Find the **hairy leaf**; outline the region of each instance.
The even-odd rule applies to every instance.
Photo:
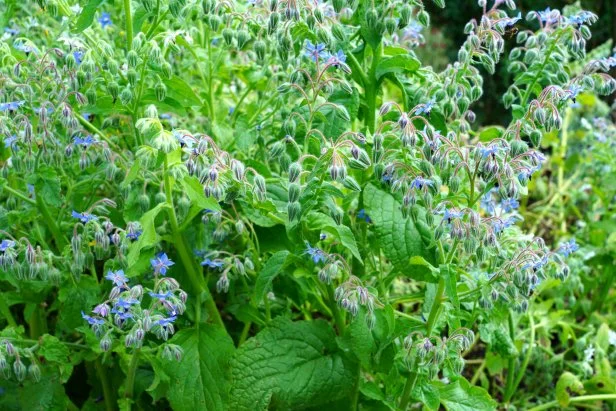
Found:
[[[340,352],[336,344],[334,331],[329,324],[321,320],[310,322],[292,322],[286,318],[278,317],[271,325],[249,340],[239,348],[231,363],[232,385],[230,396],[229,409],[256,411],[270,408],[287,409],[299,409],[323,404],[347,396],[352,387],[357,367]]]

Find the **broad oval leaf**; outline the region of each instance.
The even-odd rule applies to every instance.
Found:
[[[232,386],[229,398],[229,409],[237,411],[258,411],[270,408],[285,410],[318,406],[347,396],[351,391],[356,374],[356,364],[345,357],[336,344],[335,333],[329,324],[322,320],[294,322],[280,316],[268,327],[252,338],[246,341],[237,351],[231,362]]]
[[[416,262],[421,260],[411,258],[417,256],[422,257],[426,262],[435,265],[435,254],[434,249],[429,248],[429,238],[431,234],[421,215],[417,224],[411,217],[404,218],[401,209],[401,204],[389,193],[378,188],[372,184],[368,184],[365,189],[363,195],[365,210],[373,222],[376,233],[376,239],[384,254],[391,262],[396,270],[406,274],[412,278],[422,281],[436,282],[436,278],[430,270],[418,269]]]

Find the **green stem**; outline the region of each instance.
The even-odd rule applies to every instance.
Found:
[[[327,288],[328,298],[330,302],[330,306],[336,323],[338,329],[339,335],[343,335],[345,328],[345,322],[342,314],[335,299],[333,285],[329,284],[328,283]]]
[[[538,80],[540,75],[544,73],[545,68],[550,59],[552,53],[556,47],[560,38],[564,34],[564,29],[555,39],[547,53],[541,67],[537,72],[537,74],[529,85],[525,93],[521,102],[521,107],[526,107],[529,98],[534,86]]]
[[[26,196],[22,193],[6,185],[2,187],[2,190],[4,190],[27,202],[31,204],[36,204],[35,200],[32,199]]]
[[[440,278],[436,294],[430,311],[426,326],[426,337],[429,337],[432,331],[437,319],[440,306],[442,298],[444,293],[445,287],[445,278]]]
[[[245,323],[238,342],[238,347],[242,345],[246,340],[252,324],[252,322],[249,322]]]
[[[133,354],[129,366],[126,378],[125,398],[132,399],[134,392],[134,383],[137,369],[139,361],[140,352],[140,348],[137,348]]]
[[[95,368],[102,387],[104,400],[105,404],[105,409],[108,411],[114,411],[116,408],[116,403],[115,394],[112,389],[107,371],[103,366],[99,358],[94,363]]]
[[[582,396],[570,398],[569,403],[588,402],[595,401],[616,400],[616,394],[598,394],[596,395],[592,395]],[[532,408],[527,411],[539,411],[548,409],[553,408],[559,408],[559,402],[555,400]]]
[[[519,371],[509,391],[506,391],[504,398],[505,402],[509,402],[515,393],[516,390],[525,374],[528,365],[530,360],[534,345],[535,341],[535,326],[533,317],[531,312],[529,314],[530,338],[529,345],[526,354]]]
[[[365,99],[367,107],[366,114],[366,125],[371,133],[374,133],[376,121],[376,101],[378,90],[378,81],[376,77],[376,69],[380,60],[382,49],[381,43],[373,51],[372,62],[368,76],[368,81],[365,85]]]
[[[217,324],[224,328],[225,327],[217,307],[209,290],[204,282],[202,277],[195,268],[194,261],[192,257],[187,244],[179,228],[173,202],[171,181],[168,171],[168,160],[165,156],[164,163],[164,183],[171,229],[175,247],[185,268],[189,279],[195,289],[204,294],[204,302],[208,313],[211,319]]]
[[[36,339],[47,332],[47,327],[45,313],[40,304],[37,304],[32,312],[28,322],[30,327],[30,339]]]
[[[0,314],[6,319],[9,326],[13,327],[17,327],[17,324],[11,312],[6,300],[3,296],[0,296]]]
[[[130,0],[124,0],[123,5],[124,3],[125,19],[126,23],[127,41],[127,49],[128,51],[132,50],[133,34],[133,24],[132,20]]]
[[[507,398],[506,402],[509,400],[508,393],[512,390],[514,382],[515,366],[515,357],[511,357],[508,362],[507,372],[507,376],[505,392],[505,398]],[[510,337],[512,341],[515,341],[515,333],[514,328],[513,315],[509,311],[508,321]]]
[[[410,399],[410,395],[416,383],[418,375],[416,372],[412,372],[408,379],[406,380],[402,395],[400,400],[399,407],[400,410],[404,411],[407,409]]]
[[[216,116],[214,102],[213,77],[213,72],[212,50],[211,43],[209,35],[209,28],[206,28],[205,39],[207,48],[208,60],[208,94],[210,110],[210,119],[212,126],[216,121]]]
[[[42,216],[45,223],[51,232],[54,238],[54,241],[59,252],[62,253],[62,251],[68,243],[68,240],[64,236],[56,223],[56,219],[52,216],[43,199],[43,195],[35,189],[35,193],[36,203],[38,209]]]

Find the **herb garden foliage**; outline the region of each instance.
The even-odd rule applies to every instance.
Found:
[[[585,44],[596,16],[575,8],[516,14],[514,0],[480,1],[456,60],[441,73],[422,65],[413,52],[430,20],[420,0],[251,1],[129,0],[118,2],[54,0],[22,3],[4,0],[1,44],[0,179],[0,326],[1,409],[150,409],[203,410],[328,409],[403,410],[419,405],[429,410],[477,410],[607,404],[614,399],[614,332],[609,327],[615,245],[609,208],[614,194],[614,125],[596,116],[608,112],[595,96],[613,93],[616,82],[604,73],[616,64],[608,50],[586,57]],[[481,66],[491,74],[498,63],[507,65],[514,79],[503,100],[514,118],[507,128],[476,125],[472,106],[482,96]],[[568,156],[576,144],[595,144],[589,155]],[[522,17],[536,29],[511,35]],[[505,59],[502,54],[506,41],[517,44]],[[540,230],[549,241],[533,235]]]

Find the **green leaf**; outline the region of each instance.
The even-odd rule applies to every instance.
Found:
[[[89,27],[92,23],[94,19],[94,15],[103,0],[89,0],[87,4],[83,8],[78,18],[74,28],[72,29],[73,33],[80,33]]]
[[[313,126],[318,129],[328,138],[337,138],[350,127],[350,116],[345,106],[333,103],[331,103],[320,107],[315,113]]]
[[[575,393],[580,394],[584,391],[584,386],[577,376],[569,372],[564,372],[560,377],[557,382],[555,391],[555,395],[558,402],[562,407],[568,407],[570,400],[570,393]]]
[[[364,206],[374,225],[377,243],[394,266],[397,271],[407,274],[412,278],[422,281],[435,282],[437,277],[428,274],[427,270],[419,270],[411,264],[411,258],[417,256],[421,257],[430,264],[435,264],[434,250],[428,248],[427,237],[430,233],[420,213],[417,224],[410,218],[404,218],[401,209],[401,204],[390,194],[369,183],[365,189],[363,195]]]
[[[204,104],[199,97],[187,82],[178,76],[174,76],[169,79],[164,79],[163,82],[167,88],[167,96],[180,103],[184,107],[200,106]]]
[[[504,132],[504,128],[500,126],[490,126],[482,129],[479,134],[479,140],[482,142],[489,142],[493,140],[502,136]]]
[[[168,360],[163,361],[163,368],[166,375],[162,379],[169,378],[170,383],[168,390],[167,397],[172,408],[179,411],[186,410],[206,410],[210,411],[221,410],[227,410],[228,377],[229,363],[234,351],[233,342],[225,331],[219,326],[202,324],[196,328],[181,330],[170,342],[181,346],[184,353],[182,361]]]
[[[261,302],[265,296],[266,292],[270,287],[275,277],[279,275],[286,263],[290,251],[284,250],[276,253],[271,256],[260,271],[256,280],[255,289],[255,298],[257,302]]]
[[[460,309],[460,302],[458,297],[457,288],[457,276],[455,271],[451,269],[450,265],[440,265],[439,269],[440,275],[444,278],[445,284],[445,290],[446,294],[454,308],[456,313],[458,313]],[[459,316],[454,314],[453,317],[453,325],[455,329],[459,329],[461,325]]]
[[[410,54],[398,54],[391,57],[383,58],[378,65],[375,74],[378,81],[385,75],[389,73],[406,73],[406,74],[415,72],[421,65],[420,61]]]
[[[30,174],[27,179],[28,183],[33,184],[37,195],[41,196],[45,203],[53,207],[62,207],[61,185],[56,171],[54,168],[44,165],[40,165],[36,174]]]
[[[461,378],[453,382],[446,384],[439,381],[431,382],[439,390],[441,404],[449,411],[475,411],[479,410],[484,411],[496,410],[496,402],[490,396],[486,390],[480,387],[472,386],[465,378]]]
[[[414,256],[409,259],[409,266],[405,273],[407,275],[412,278],[428,278],[430,282],[437,282],[439,270],[433,266],[421,256]]]
[[[133,276],[139,274],[130,270],[138,261],[141,251],[146,248],[151,247],[159,241],[159,236],[156,231],[155,220],[161,210],[167,207],[167,203],[159,203],[157,206],[145,213],[139,221],[142,229],[142,233],[137,241],[131,245],[128,255],[128,267],[127,276]]]
[[[331,217],[323,213],[317,212],[310,212],[306,218],[307,225],[311,228],[325,231],[334,236],[343,246],[347,248],[360,263],[363,261],[360,253],[353,233],[350,228],[342,224],[338,225]]]
[[[509,334],[499,326],[489,323],[480,325],[479,328],[480,336],[481,340],[490,345],[491,350],[504,358],[510,358],[518,355],[517,349]]]
[[[220,206],[216,200],[212,197],[206,197],[204,193],[203,188],[196,177],[192,176],[186,176],[181,182],[184,192],[188,197],[192,203],[197,205],[203,210],[207,209],[215,211],[219,211],[221,210]]]
[[[323,320],[294,322],[279,316],[271,325],[252,338],[246,341],[237,351],[231,362],[232,384],[228,409],[255,411],[262,411],[268,409],[298,409],[321,405],[347,396],[353,387],[356,376],[356,364],[347,359],[337,347],[334,332],[330,325]]]
[[[339,340],[339,344],[344,351],[349,350],[354,354],[356,358],[366,369],[370,369],[371,365],[372,356],[376,350],[376,344],[371,331],[368,327],[366,321],[366,312],[361,312],[358,316],[354,318],[346,329],[344,334]]]
[[[48,366],[53,366],[59,373],[62,383],[66,383],[71,375],[72,374],[73,366],[69,358],[70,351],[57,337],[46,334],[40,339],[38,355],[44,357]]]

